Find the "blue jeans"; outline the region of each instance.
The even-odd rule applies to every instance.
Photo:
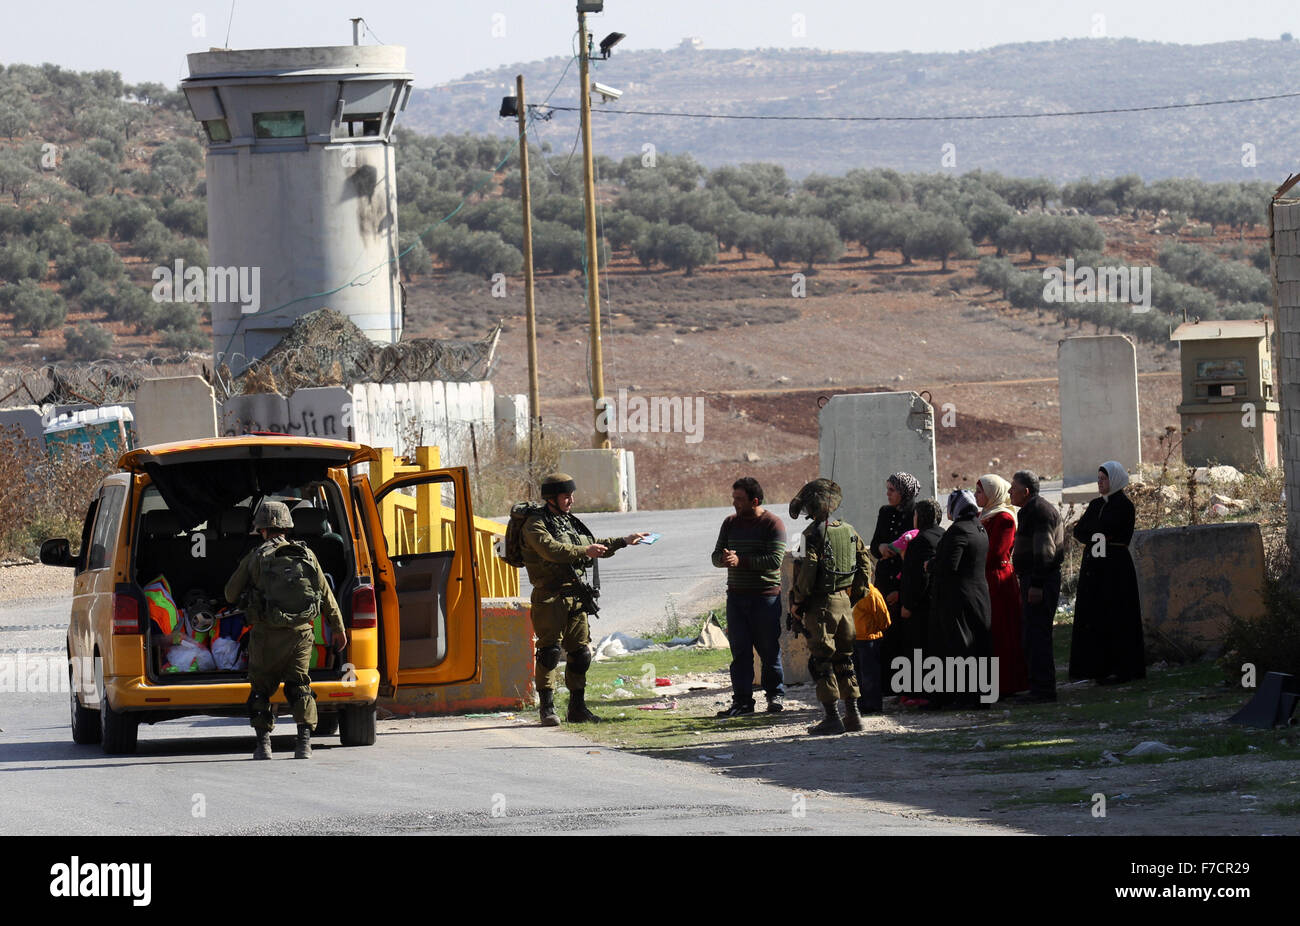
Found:
[[[874,713],[882,711],[883,705],[881,658],[881,640],[856,640],[854,644],[854,661],[858,679],[860,694],[858,705],[859,711]]]
[[[762,667],[761,678],[763,687],[768,698],[784,694],[783,673],[780,648],[781,616],[781,601],[779,595],[729,592],[727,596],[727,630],[732,656],[730,671],[734,704],[753,704],[753,652],[757,650]]]

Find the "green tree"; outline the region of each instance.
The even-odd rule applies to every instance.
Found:
[[[108,191],[115,185],[118,174],[117,168],[102,157],[87,150],[78,150],[67,156],[62,164],[62,174],[69,184],[89,196],[93,196]]]
[[[691,276],[695,268],[701,265],[715,263],[718,258],[714,236],[708,233],[699,232],[686,225],[669,225],[662,235],[658,248],[658,258],[671,269],[682,269],[687,277]]]
[[[75,328],[69,327],[64,330],[65,347],[68,355],[77,359],[89,361],[105,356],[111,348],[113,341],[113,334],[106,329],[87,321],[83,321]]]
[[[965,226],[954,216],[923,214],[908,229],[905,240],[907,253],[913,256],[940,259],[942,272],[948,271],[948,260],[951,255],[973,251],[973,246]]]
[[[25,240],[15,240],[0,248],[0,280],[10,283],[17,283],[23,280],[42,281],[47,276],[49,256],[35,248],[33,241]]]
[[[28,331],[32,337],[38,337],[44,331],[57,327],[63,323],[66,317],[67,310],[65,301],[58,292],[41,288],[37,283],[28,278],[15,285],[7,300],[12,313],[14,327]]]
[[[781,216],[768,225],[763,251],[773,261],[774,267],[779,269],[781,261],[799,259],[808,271],[812,271],[814,263],[835,261],[842,254],[843,248],[839,234],[834,225],[823,218]]]

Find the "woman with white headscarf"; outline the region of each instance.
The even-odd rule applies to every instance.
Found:
[[[991,605],[991,631],[993,655],[998,657],[999,687],[1000,697],[1006,697],[1029,688],[1028,673],[1021,636],[1021,606],[1019,585],[1011,563],[1014,538],[1017,524],[1015,510],[1010,504],[1010,482],[995,474],[985,474],[976,482],[975,501],[981,508],[979,518],[989,537],[989,547],[985,570]]]
[[[964,490],[951,493],[948,498],[947,512],[953,523],[939,540],[929,569],[932,591],[930,629],[925,650],[926,657],[988,657],[992,655],[990,628],[991,621],[989,593],[984,569],[988,552],[988,535],[978,519],[979,509],[970,491]],[[978,703],[978,696],[967,693],[965,697],[956,698],[950,693],[927,694],[931,710],[955,701]]]
[[[1109,460],[1098,469],[1099,497],[1092,501],[1073,530],[1073,537],[1084,546],[1076,597],[1069,667],[1070,679],[1092,679],[1101,684],[1121,683],[1145,677],[1144,644],[1136,573],[1128,547],[1135,529],[1135,507],[1123,491],[1129,476],[1120,463]]]

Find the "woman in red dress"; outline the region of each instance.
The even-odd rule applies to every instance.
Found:
[[[993,653],[999,660],[999,692],[1001,698],[1028,689],[1028,674],[1022,643],[1020,591],[1011,560],[1016,523],[1015,512],[1009,502],[1010,484],[998,475],[988,473],[976,482],[975,501],[981,508],[979,517],[989,537],[989,546],[985,570],[992,610],[991,630]]]

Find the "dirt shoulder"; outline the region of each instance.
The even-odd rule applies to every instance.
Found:
[[[1094,835],[1255,835],[1300,833],[1300,785],[1294,761],[1300,754],[1296,729],[1258,730],[1224,722],[1249,698],[1241,689],[1226,689],[1215,666],[1152,667],[1147,680],[1104,689],[1088,682],[1062,687],[1056,705],[995,704],[988,710],[921,712],[887,701],[885,713],[864,718],[863,732],[832,737],[810,737],[805,730],[822,716],[808,685],[789,687],[785,712],[719,720],[713,715],[729,703],[726,651],[677,656],[668,652],[626,656],[592,667],[587,700],[610,722],[572,728],[598,742],[654,756],[705,765],[718,774],[752,778],[799,793],[825,792],[868,800],[884,812],[995,824],[1019,833]],[[637,685],[651,661],[676,684],[711,687],[664,697]],[[1182,751],[1134,757],[1123,755],[1148,740]],[[654,705],[676,704],[669,710],[639,710]],[[1056,633],[1068,638],[1068,625]]]
[[[0,566],[0,602],[57,597],[71,597],[73,589],[73,570],[65,567],[56,567],[39,564]]]

